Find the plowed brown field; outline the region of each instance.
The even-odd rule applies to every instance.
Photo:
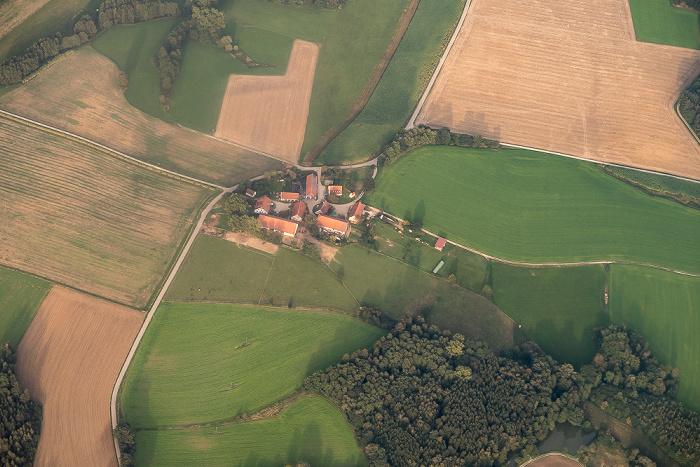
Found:
[[[460,132],[478,134],[504,142],[676,174],[700,179],[700,148],[675,113],[673,106],[679,93],[700,71],[700,51],[636,42],[627,0],[595,0],[591,2],[562,2],[558,0],[535,0],[528,2],[501,0],[474,0],[453,47],[417,121],[435,127],[446,126]]]
[[[129,105],[117,83],[118,69],[114,63],[89,47],[84,47],[61,60],[26,84],[0,98],[0,108],[23,116],[85,137],[127,154],[177,172],[226,186],[281,166],[278,161],[189,129],[169,124],[145,114]]]
[[[32,398],[43,405],[42,431],[35,462],[37,466],[117,466],[111,432],[110,415],[110,394],[122,364],[143,320],[143,314],[133,310],[61,287],[54,287],[44,301],[18,347],[17,375],[22,385],[28,389]]]
[[[307,41],[295,40],[286,73],[282,76],[259,76],[231,75],[226,90],[215,135],[219,137],[283,159],[295,165],[298,161],[304,137],[318,52],[318,45]]]

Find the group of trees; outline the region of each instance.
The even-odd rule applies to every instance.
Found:
[[[409,130],[402,129],[397,133],[392,142],[381,149],[384,156],[383,163],[387,165],[406,153],[411,150],[426,145],[443,145],[478,148],[487,148],[496,149],[501,146],[497,141],[487,140],[479,135],[475,136],[452,133],[448,128],[444,127],[439,130],[435,130],[423,125],[420,125]]]
[[[302,6],[319,9],[324,9],[337,10],[342,9],[346,2],[346,0],[266,0],[269,1],[290,5]]]
[[[611,398],[606,407],[617,416],[632,417],[626,422],[639,426],[650,438],[683,464],[692,464],[700,458],[700,417],[672,399],[677,391],[677,371],[663,366],[653,356],[640,335],[621,326],[597,330],[600,349],[593,362],[577,373],[570,364],[559,364],[532,343],[516,347],[506,356],[498,357],[483,343],[439,330],[418,317],[403,319],[369,351],[363,350],[344,356],[342,363],[308,377],[304,386],[335,401],[347,415],[371,465],[495,465],[504,463],[509,453],[520,451],[524,457],[535,452],[535,447],[560,421],[590,427],[584,416],[583,403],[589,400],[599,405]],[[370,308],[361,311],[364,319],[386,325]],[[646,458],[635,455],[636,462],[646,466]]]
[[[700,0],[671,0],[671,3],[676,6],[684,6],[700,12]]]
[[[64,51],[77,47],[91,39],[99,32],[119,24],[130,24],[162,17],[177,16],[181,13],[177,3],[171,2],[128,0],[107,0],[99,6],[97,18],[87,14],[82,16],[74,25],[72,35],[64,35],[59,32],[40,39],[21,54],[7,58],[0,65],[0,84],[5,85],[18,83],[22,81],[34,72]]]
[[[15,356],[11,347],[6,343],[2,348],[0,354],[0,463],[4,466],[15,466],[32,465],[38,444],[42,417],[41,406],[31,401],[27,390],[22,390],[14,374],[15,362]]]
[[[117,427],[113,431],[113,435],[117,440],[118,445],[121,457],[120,462],[120,467],[134,467],[134,457],[136,446],[135,437],[130,425],[127,422],[123,421],[118,423]]]
[[[282,234],[279,232],[263,229],[259,219],[251,214],[251,208],[244,196],[238,193],[233,193],[227,199],[224,205],[224,209],[229,218],[229,229],[234,232],[241,232],[277,244],[282,243]]]
[[[678,103],[679,105],[679,112],[697,135],[700,135],[700,76],[695,79],[687,89],[681,93]]]

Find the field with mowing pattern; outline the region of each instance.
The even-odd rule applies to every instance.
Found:
[[[251,413],[279,400],[299,387],[306,376],[339,361],[343,354],[370,346],[386,332],[347,316],[322,312],[278,311],[238,305],[183,303],[165,303],[157,311],[133,361],[123,387],[122,408],[125,418],[135,428],[149,428],[223,422],[243,413]]]
[[[365,466],[362,453],[357,447],[353,432],[341,412],[323,398],[315,396],[301,399],[284,410],[278,418],[214,427],[200,427],[183,430],[145,430],[136,432],[137,452],[136,465],[161,466],[202,464],[213,466],[250,465],[294,465],[302,461],[321,466]]]
[[[662,363],[678,367],[680,371],[680,389],[677,398],[695,411],[700,410],[700,328],[700,278],[685,276],[650,268],[621,265],[611,265],[610,276],[610,298],[611,320],[616,323],[625,323],[628,327],[639,331],[649,343],[652,351]]]
[[[16,349],[24,333],[31,322],[39,306],[51,288],[51,284],[45,281],[16,271],[0,268],[0,308],[0,345],[7,343]]]
[[[699,36],[700,32],[698,22],[698,14],[691,10],[674,7],[669,0],[629,0],[634,29],[637,40],[647,42],[696,49],[700,49]]]
[[[128,103],[117,83],[118,69],[113,62],[89,47],[84,47],[62,59],[27,83],[0,97],[0,108],[80,135],[140,159],[180,173],[227,186],[262,173],[267,170],[280,168],[281,164],[274,160],[191,130],[166,123],[140,112]]]
[[[641,191],[604,173],[589,163],[526,150],[483,150],[433,146],[412,151],[385,169],[366,203],[404,218],[422,218],[426,229],[456,242],[493,256],[514,261],[538,263],[596,261],[630,261],[657,265],[690,272],[700,272],[700,244],[696,241],[700,226],[700,211],[688,208],[672,201],[647,195]]]
[[[0,263],[23,270],[123,303],[138,307],[145,306],[167,269],[198,211],[213,193],[210,189],[173,178],[120,159],[94,147],[2,117],[0,121],[0,227]]]
[[[560,362],[573,364],[577,368],[591,362],[596,353],[596,345],[591,336],[592,331],[595,327],[606,326],[610,321],[610,316],[605,307],[604,294],[607,281],[606,273],[601,265],[570,267],[551,267],[535,268],[517,267],[495,262],[492,265],[493,302],[520,325],[530,339],[538,343],[544,351]]]
[[[354,122],[329,144],[316,161],[316,165],[325,164],[329,165],[353,163],[369,159],[386,144],[390,141],[396,132],[406,124],[439,59],[443,47],[447,42],[460,16],[464,3],[458,0],[440,0],[420,3],[407,30],[371,98]]]

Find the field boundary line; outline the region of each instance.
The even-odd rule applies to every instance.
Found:
[[[192,182],[213,188],[224,190],[225,187],[173,171],[141,160],[89,139],[67,131],[59,129],[25,117],[0,109],[0,115],[10,119],[14,119],[28,125],[36,126],[45,131],[53,132],[68,138],[73,139],[88,145],[93,146],[121,159],[134,163],[140,166],[164,173],[182,180]]]
[[[181,253],[170,272],[150,310],[146,316],[136,337],[122,366],[118,377],[114,384],[110,400],[110,410],[112,429],[116,429],[117,423],[116,402],[124,378],[137,349],[155,313],[173,280],[195,240],[210,211],[224,195],[227,191],[222,191],[203,210],[198,221]],[[117,439],[113,438],[114,446],[118,464],[120,464],[121,456]]]
[[[682,115],[679,110],[680,102],[678,99],[674,108],[674,109],[676,113],[683,123],[684,125],[696,141],[699,145],[700,143],[700,139],[696,133],[688,123],[686,120]]]
[[[604,260],[571,262],[559,262],[533,263],[514,261],[496,257],[447,239],[445,239],[447,243],[478,255],[490,260],[500,263],[514,266],[527,267],[571,267],[591,265],[604,265],[613,264],[637,266],[651,268],[686,276],[700,278],[700,273],[692,273],[671,268],[652,264],[623,260]],[[423,232],[436,238],[441,236],[422,228]],[[390,216],[396,218],[400,223],[405,220],[389,213]],[[381,213],[385,211],[372,207]]]
[[[406,130],[409,130],[415,126],[415,122],[428,96],[431,91],[447,57],[462,27],[467,15],[469,9],[471,5],[472,0],[466,0],[462,14],[450,40],[442,56],[439,61],[437,66],[412,115],[405,127]]]
[[[268,275],[266,279],[266,281],[262,289],[261,294],[258,301],[258,305],[260,305],[265,293],[267,285],[273,269],[276,257],[276,255],[274,255],[272,260],[270,268],[268,271]]]

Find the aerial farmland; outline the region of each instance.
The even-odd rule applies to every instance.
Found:
[[[4,465],[70,466],[247,465],[251,466],[558,465],[700,466],[700,246],[700,0],[616,0],[571,4],[550,0],[516,3],[499,0],[87,0],[0,2],[0,394],[0,462]]]

